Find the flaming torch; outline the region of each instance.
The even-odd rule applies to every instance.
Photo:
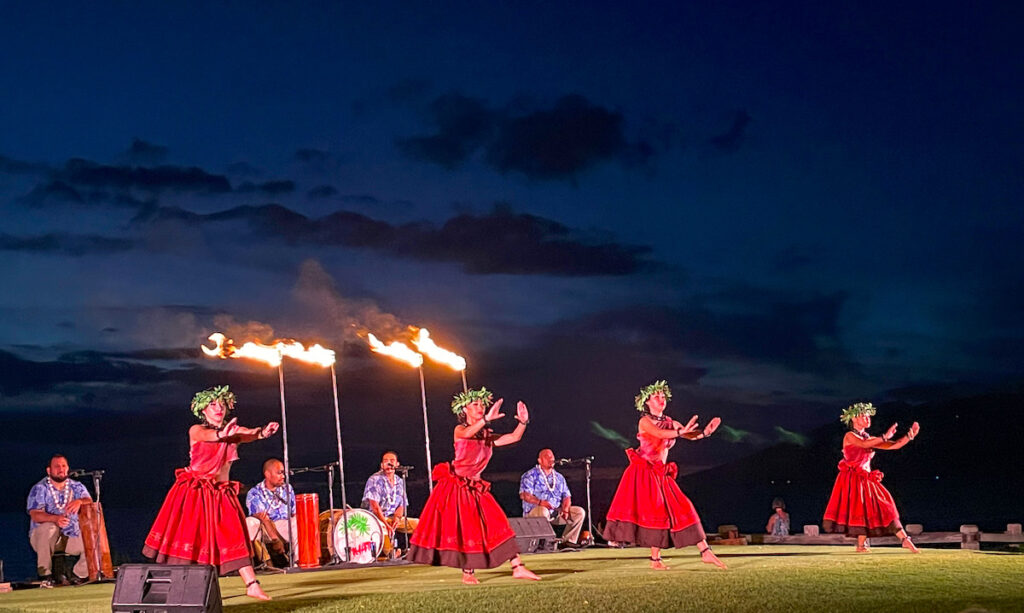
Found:
[[[392,341],[386,345],[370,332],[367,337],[372,351],[394,358],[418,370],[419,374],[425,438],[425,445],[428,480],[428,490],[432,493],[433,484],[429,474],[432,468],[425,387],[424,375],[422,366],[424,359],[422,354],[418,353],[399,341]]]
[[[316,344],[308,348],[298,341],[276,341],[272,346],[253,342],[246,342],[239,348],[222,333],[213,333],[208,338],[216,344],[213,348],[201,346],[203,353],[209,357],[253,359],[278,368],[283,448],[283,460],[285,472],[285,482],[290,487],[290,472],[283,370],[283,358],[288,357],[302,362],[331,368],[332,377],[340,478],[342,486],[342,508],[348,507],[344,486],[344,474],[338,398],[338,389],[335,366],[335,352]],[[290,566],[295,566],[295,548],[291,547],[289,553]],[[291,522],[289,522],[289,541],[295,543]],[[334,518],[331,512],[332,525]],[[335,533],[332,526],[331,534]],[[331,504],[333,508],[333,495]]]
[[[420,327],[416,335],[411,342],[416,346],[417,350],[432,361],[449,367],[461,374],[464,391],[468,391],[465,372],[467,364],[464,358],[446,349],[440,347],[430,338],[430,334],[428,330]]]

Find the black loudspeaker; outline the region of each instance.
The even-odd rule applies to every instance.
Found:
[[[214,566],[204,565],[127,564],[119,567],[112,602],[112,613],[222,613],[222,601],[217,572]]]
[[[521,553],[550,553],[555,551],[559,542],[549,521],[542,517],[517,517],[508,519],[516,535],[516,541]]]

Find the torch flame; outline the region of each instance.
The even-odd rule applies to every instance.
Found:
[[[277,367],[282,363],[283,357],[289,357],[301,361],[326,367],[335,363],[335,352],[316,344],[306,349],[303,344],[296,341],[276,341],[272,346],[254,342],[246,342],[241,347],[235,346],[233,340],[227,338],[221,333],[213,333],[208,338],[216,344],[213,348],[201,346],[203,353],[209,357],[228,358],[244,358],[253,359],[264,363],[272,367]]]
[[[415,368],[421,367],[423,363],[423,355],[414,351],[406,345],[398,341],[393,341],[386,345],[369,332],[368,339],[372,351],[392,357],[409,365]]]
[[[301,342],[292,341],[287,343],[283,342],[279,342],[275,345],[281,348],[281,353],[285,356],[307,363],[319,365],[323,367],[327,367],[335,364],[335,351],[325,348],[319,344],[315,344],[306,349]]]
[[[462,357],[450,351],[440,347],[430,338],[429,331],[424,328],[420,328],[417,335],[412,342],[420,352],[433,361],[449,367],[456,371],[462,371],[466,369],[466,360]]]

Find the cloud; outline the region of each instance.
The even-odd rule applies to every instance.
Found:
[[[311,199],[318,199],[329,198],[335,196],[339,193],[337,189],[330,185],[321,185],[310,189],[307,193],[307,197]]]
[[[22,174],[41,174],[49,171],[50,169],[47,165],[39,163],[28,162],[11,158],[0,154],[0,174],[9,174],[13,175]]]
[[[252,177],[262,176],[263,172],[259,169],[246,162],[236,162],[228,165],[227,170],[228,173],[235,176]]]
[[[47,391],[66,383],[141,383],[161,380],[164,371],[157,367],[127,362],[108,360],[100,355],[90,352],[66,354],[54,361],[38,362],[22,359],[12,353],[0,350],[0,392],[6,395],[16,395],[31,391]]]
[[[728,130],[724,133],[711,138],[709,141],[710,144],[721,151],[731,153],[737,151],[743,142],[746,129],[752,118],[745,110],[740,110],[735,112],[732,124]]]
[[[529,110],[513,104],[504,109],[493,109],[483,100],[456,93],[447,93],[436,98],[428,107],[429,116],[436,129],[434,134],[395,140],[398,149],[413,159],[434,163],[448,169],[456,168],[478,152],[483,152],[483,161],[499,172],[518,172],[534,180],[573,180],[582,172],[602,162],[615,161],[630,166],[645,162],[655,154],[655,147],[645,140],[629,143],[624,132],[625,119],[622,113],[593,104],[580,94],[562,96],[550,109]]]
[[[128,149],[123,153],[122,158],[129,164],[151,166],[161,163],[167,156],[169,149],[165,146],[151,143],[135,137]]]
[[[838,319],[847,300],[847,294],[791,293],[738,285],[722,292],[697,296],[678,306],[633,306],[599,312],[568,324],[578,335],[598,334],[614,338],[630,339],[653,350],[676,348],[697,359],[737,360],[779,365],[793,372],[808,373],[826,377],[860,375],[861,368],[841,343]]]
[[[197,167],[183,167],[167,165],[153,167],[104,165],[82,159],[76,158],[68,161],[63,169],[56,174],[58,179],[75,186],[84,186],[98,188],[137,189],[149,192],[176,191],[217,194],[231,192],[231,184],[225,176],[212,174]]]
[[[614,159],[624,153],[627,147],[623,131],[623,115],[591,104],[583,96],[569,95],[559,100],[551,110],[539,111],[520,117],[508,117],[501,125],[497,138],[487,146],[487,161],[501,172],[518,171],[533,179],[555,179],[571,177],[599,162]]]
[[[347,340],[361,339],[368,331],[389,339],[403,334],[407,327],[394,315],[383,310],[372,300],[346,298],[341,294],[333,277],[315,260],[307,260],[301,265],[299,278],[293,290],[293,294],[298,301],[316,314],[318,320],[327,322],[330,328],[337,331],[339,336]]]
[[[575,276],[617,276],[634,274],[657,266],[649,257],[653,251],[648,247],[615,243],[604,237],[588,236],[552,220],[524,213],[516,213],[503,205],[484,215],[462,214],[450,219],[440,227],[427,223],[411,223],[396,225],[350,211],[339,211],[318,219],[310,219],[279,204],[242,206],[211,214],[200,214],[174,207],[155,207],[141,211],[133,220],[136,225],[175,221],[199,225],[219,222],[240,221],[246,223],[251,231],[263,238],[278,238],[293,243],[373,249],[397,257],[422,261],[459,263],[469,274],[497,274]]]
[[[295,152],[294,157],[297,161],[305,163],[321,164],[327,162],[330,158],[330,154],[326,151],[313,148],[300,148]]]
[[[124,252],[132,249],[135,245],[133,240],[88,234],[50,233],[41,235],[29,236],[15,236],[7,234],[0,234],[0,251],[44,253],[53,253],[77,257],[81,256],[97,254],[103,255]]]
[[[256,184],[249,182],[244,182],[235,190],[239,193],[253,193],[258,192],[270,195],[277,195],[290,193],[295,191],[296,185],[294,181],[288,180],[274,180]]]
[[[401,151],[412,158],[437,164],[452,170],[466,160],[475,150],[484,145],[495,131],[500,117],[499,113],[488,108],[484,100],[471,98],[458,93],[449,93],[436,98],[428,107],[437,131],[436,134],[397,140],[396,144]]]

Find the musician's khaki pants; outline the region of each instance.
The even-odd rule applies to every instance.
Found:
[[[50,575],[52,571],[51,564],[56,545],[61,535],[59,526],[55,523],[46,522],[37,526],[30,534],[30,543],[37,556],[37,571],[42,575]],[[78,577],[84,579],[88,577],[88,567],[84,551],[82,536],[67,537],[67,543],[64,549],[66,554],[80,556],[73,569],[73,573]]]
[[[269,543],[271,539],[262,528],[261,521],[257,518],[249,515],[246,519],[247,527],[250,541],[254,540],[259,536],[262,542]],[[288,520],[273,520],[274,525],[284,542],[290,542],[289,535]],[[298,539],[298,528],[294,515],[291,522],[294,538]]]
[[[583,522],[586,516],[585,510],[578,506],[570,506],[570,512],[568,521],[562,518],[559,513],[555,513],[552,518],[549,514],[549,510],[543,507],[538,505],[531,510],[527,517],[545,517],[554,525],[567,525],[562,536],[562,541],[568,543],[578,543],[579,536],[583,526]]]

